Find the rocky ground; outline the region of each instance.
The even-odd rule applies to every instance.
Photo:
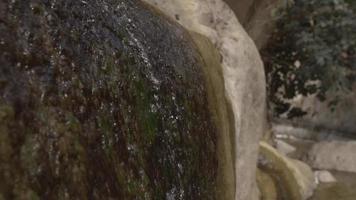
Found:
[[[356,184],[356,173],[345,172],[335,171],[330,172],[332,173],[337,181],[338,182],[332,183],[320,183],[315,191],[313,197],[309,200],[352,200],[356,199],[356,190],[355,192]]]
[[[328,172],[331,174],[335,181],[333,181],[326,177],[326,180],[322,181],[319,180],[318,186],[314,193],[313,197],[309,200],[352,200],[356,199],[356,191],[353,189],[356,188],[356,171],[352,168],[356,167],[352,149],[349,149],[345,152],[339,149],[341,147],[345,148],[353,146],[354,141],[339,141],[335,140],[325,141],[320,141],[306,140],[295,138],[284,139],[283,140],[296,147],[296,151],[290,154],[290,156],[305,161],[312,166],[315,171],[322,168],[329,170]],[[312,155],[319,157],[318,162],[312,160]],[[325,178],[325,176],[320,175],[319,179]],[[335,148],[328,148],[331,144]],[[333,157],[338,157],[338,160],[334,160]],[[319,148],[324,145],[326,149]]]
[[[356,191],[353,189],[356,188],[356,161],[353,154],[356,149],[356,142],[347,138],[338,137],[330,138],[320,137],[311,139],[311,138],[306,139],[301,137],[282,134],[280,133],[274,134],[268,143],[261,142],[259,166],[260,170],[259,179],[260,190],[263,200],[270,200],[275,199],[282,200],[286,199],[319,200],[352,200],[356,199]],[[302,169],[292,162],[298,163],[301,162],[309,167]],[[305,186],[309,187],[313,191],[306,190]],[[263,155],[268,154],[273,154],[273,157]],[[311,177],[309,173],[312,170],[313,174]],[[265,147],[270,144],[268,148]]]

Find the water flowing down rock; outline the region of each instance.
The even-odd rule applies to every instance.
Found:
[[[58,0],[54,1],[40,0],[0,1],[0,199],[166,199],[170,200],[189,199],[215,199],[218,162],[216,155],[216,138],[218,127],[212,116],[207,85],[204,69],[204,62],[186,31],[174,22],[159,15],[152,9],[135,0],[77,1]]]
[[[216,199],[234,199],[234,191],[235,183],[232,148],[232,140],[234,119],[230,106],[225,97],[224,81],[222,72],[222,68],[220,63],[221,57],[218,51],[208,38],[200,34],[191,32],[191,34],[203,58],[205,64],[203,68],[207,78],[208,99],[212,112],[212,116],[217,123],[218,132],[217,139],[217,157],[218,161],[217,184],[217,188]]]
[[[189,30],[205,36],[209,38],[222,56],[221,63],[223,74],[226,93],[226,98],[231,107],[231,113],[233,113],[233,132],[230,137],[225,137],[227,140],[219,145],[229,144],[225,150],[225,154],[231,154],[232,159],[227,161],[233,163],[234,174],[227,175],[228,177],[235,176],[235,184],[231,185],[221,192],[223,196],[219,199],[252,200],[258,199],[258,195],[256,183],[256,164],[258,152],[258,141],[264,131],[265,115],[265,81],[263,65],[256,47],[254,43],[245,31],[238,21],[233,11],[221,0],[143,0],[156,7]],[[230,170],[228,165],[226,165],[225,172]],[[225,178],[226,182],[231,182],[230,178]],[[232,150],[229,149],[231,145]]]

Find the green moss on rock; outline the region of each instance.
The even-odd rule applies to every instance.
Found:
[[[215,199],[217,169],[216,148],[216,126],[211,117],[201,59],[189,37],[181,27],[157,14],[138,1],[112,0],[102,1],[31,0],[27,1],[5,1],[0,3],[0,184],[0,193],[4,199],[178,199]]]

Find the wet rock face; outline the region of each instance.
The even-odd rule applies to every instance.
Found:
[[[215,154],[215,141],[216,129],[208,108],[205,85],[201,70],[201,60],[182,28],[160,16],[137,1],[115,0],[98,1],[36,0],[23,1],[17,0],[0,1],[0,199],[144,199],[214,199],[217,160]]]
[[[219,54],[221,55],[219,68],[221,68],[224,85],[223,89],[228,104],[227,109],[230,127],[223,134],[219,134],[220,143],[218,145],[225,156],[225,161],[219,162],[219,166],[224,170],[219,171],[223,176],[223,183],[224,189],[218,199],[253,200],[258,200],[258,192],[256,182],[256,166],[258,154],[258,143],[262,135],[266,130],[265,125],[266,113],[265,109],[266,89],[265,75],[262,61],[255,45],[238,21],[233,11],[221,0],[142,0],[156,7],[189,30],[196,32],[208,38],[217,49]],[[219,112],[224,111],[220,106]],[[223,114],[218,118],[222,119]]]

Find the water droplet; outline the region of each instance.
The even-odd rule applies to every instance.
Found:
[[[159,99],[158,95],[154,94],[154,98],[157,102]]]
[[[152,113],[156,113],[158,110],[156,106],[157,105],[151,104],[150,108],[151,106],[151,111]]]

